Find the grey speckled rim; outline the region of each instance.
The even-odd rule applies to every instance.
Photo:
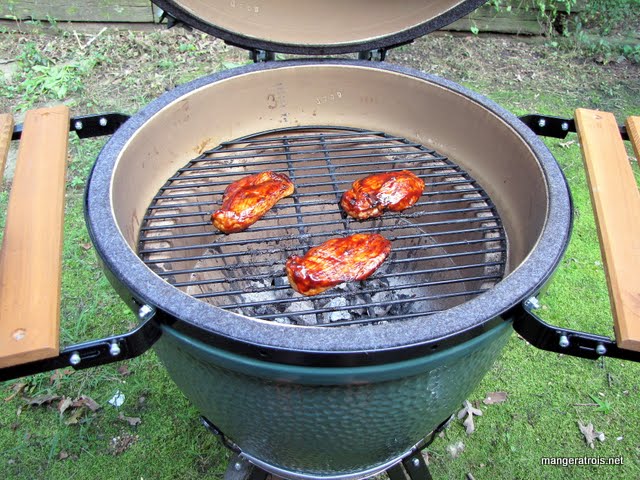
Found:
[[[572,219],[570,196],[566,180],[557,162],[539,138],[516,117],[493,102],[450,81],[407,68],[390,64],[348,60],[302,60],[256,64],[219,73],[198,79],[164,94],[135,115],[116,132],[99,155],[88,184],[86,202],[87,225],[96,249],[108,270],[136,300],[153,305],[162,313],[159,317],[171,322],[173,327],[223,348],[285,363],[309,365],[359,365],[380,363],[423,355],[473,338],[508,318],[508,313],[526,299],[540,290],[555,270],[569,241]],[[501,118],[526,143],[536,156],[546,179],[549,201],[546,223],[537,245],[521,265],[488,292],[451,309],[423,318],[415,318],[383,324],[354,327],[298,327],[253,319],[228,312],[193,298],[167,283],[148,269],[121,236],[111,209],[111,182],[116,161],[127,142],[153,116],[167,105],[194,90],[234,76],[259,71],[313,64],[336,65],[385,70],[417,78],[457,92]]]
[[[378,38],[345,44],[325,45],[300,45],[274,42],[267,39],[252,38],[236,32],[232,32],[207,22],[193,15],[178,5],[172,0],[154,0],[155,4],[170,15],[190,26],[223,40],[229,44],[249,50],[261,50],[293,54],[308,55],[327,55],[360,52],[389,48],[408,43],[417,38],[439,29],[452,23],[483,5],[487,0],[470,0],[464,1],[447,11],[422,24],[394,34]]]

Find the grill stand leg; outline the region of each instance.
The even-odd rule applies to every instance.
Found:
[[[219,437],[225,446],[234,452],[224,476],[224,480],[284,480],[271,474],[252,464],[243,457],[239,448],[231,441],[212,423],[206,417],[200,416],[201,422],[207,430]],[[418,448],[418,449],[385,471],[391,480],[434,480],[422,455],[422,451],[434,441],[436,436],[448,426],[453,419],[453,415],[439,425]]]
[[[268,477],[273,480],[277,479],[279,477],[275,477],[267,472],[252,464],[238,454],[234,454],[231,459],[224,476],[224,480],[267,480]]]
[[[391,467],[386,472],[390,479],[391,480],[433,480],[433,478],[420,451],[418,451],[402,460],[402,461]]]

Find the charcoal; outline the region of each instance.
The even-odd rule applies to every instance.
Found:
[[[371,298],[371,302],[379,304],[373,307],[373,312],[375,316],[383,316],[389,313],[394,304],[388,304],[395,299],[393,293],[389,291],[382,291],[374,294]]]
[[[312,302],[307,300],[301,300],[303,301],[291,302],[285,310],[285,314],[289,314],[289,317],[294,323],[302,325],[313,325],[317,324],[316,314],[305,314],[299,315],[298,312],[302,312],[312,310],[315,308]]]
[[[334,322],[349,320],[352,318],[351,314],[346,310],[334,310],[324,314],[325,321]],[[327,303],[323,307],[331,310],[347,306],[348,302],[344,297],[336,297],[332,299]]]
[[[284,324],[294,324],[293,320],[292,322],[288,317],[278,317],[273,320],[277,323]]]

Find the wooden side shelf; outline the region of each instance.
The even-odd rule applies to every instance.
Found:
[[[29,111],[26,115],[10,197],[0,259],[0,368],[57,356],[59,352],[59,333],[61,262],[66,166],[69,124],[69,110],[65,105],[56,107]],[[0,148],[2,144],[2,134],[4,130],[0,129]]]
[[[627,153],[620,135],[615,117],[611,113],[582,109],[578,109],[575,115],[577,129],[581,144],[596,219],[614,319],[614,328],[618,347],[640,352],[640,195]],[[635,140],[635,148],[638,153],[638,117],[632,117],[630,124],[631,135]]]

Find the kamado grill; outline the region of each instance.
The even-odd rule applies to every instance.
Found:
[[[9,210],[0,273],[3,323],[0,379],[7,379],[65,366],[84,368],[133,357],[153,346],[177,385],[202,413],[204,423],[238,454],[227,472],[228,477],[360,478],[386,471],[394,478],[430,476],[419,452],[488,371],[514,328],[537,347],[587,358],[605,355],[639,361],[640,317],[636,306],[638,258],[632,239],[638,237],[640,201],[621,140],[628,133],[609,114],[579,109],[575,120],[531,115],[518,119],[494,103],[447,80],[383,62],[386,50],[443,26],[476,8],[482,2],[323,2],[323,13],[310,1],[263,3],[157,0],[158,5],[176,19],[251,51],[256,64],[204,77],[167,93],[130,118],[115,114],[72,118],[69,125],[81,136],[113,134],[96,161],[86,192],[86,221],[92,240],[115,289],[139,316],[140,326],[131,332],[58,350],[57,293],[45,307],[34,304],[22,288],[8,289],[6,283],[52,281],[37,268],[10,259],[27,257],[19,249],[38,249],[39,262],[52,257],[49,275],[59,275],[59,244],[29,241],[28,228],[10,226],[48,206],[54,210],[47,218],[61,218],[63,188],[34,201],[31,212]],[[569,240],[572,212],[569,192],[562,171],[537,134],[562,137],[578,128],[592,185],[616,321],[617,340],[550,326],[535,316],[536,297],[555,270]],[[284,271],[285,260],[327,240],[357,233],[379,233],[392,242],[391,256],[367,281],[344,283],[311,298],[292,291]],[[220,206],[224,189],[233,181],[266,170],[287,174],[297,189],[246,231],[225,235],[211,226],[210,214]],[[365,221],[350,219],[339,207],[340,197],[354,181],[372,173],[410,170],[425,182],[424,194],[412,208]],[[68,110],[61,107],[29,113],[12,138],[23,136],[13,191],[20,183],[20,161],[44,186],[55,171],[63,186]],[[359,59],[312,59],[275,61],[275,52],[312,55],[359,52]],[[62,160],[33,168],[30,160],[55,151]],[[628,122],[631,137],[638,135],[638,118]]]

